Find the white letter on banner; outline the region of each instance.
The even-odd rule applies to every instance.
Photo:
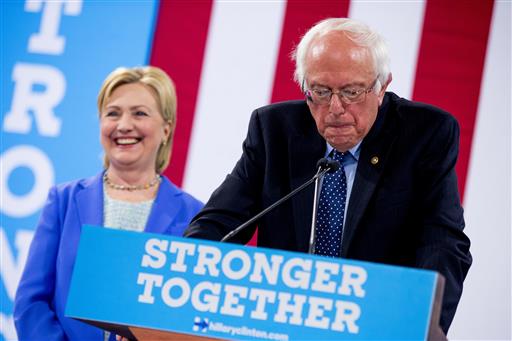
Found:
[[[344,295],[352,295],[351,287],[357,297],[365,297],[365,291],[361,286],[367,281],[367,273],[365,269],[361,267],[349,265],[342,265],[342,270],[343,274],[342,278],[342,282],[338,289],[338,293]]]
[[[137,281],[137,284],[144,285],[144,289],[143,294],[138,296],[138,302],[145,303],[154,304],[154,297],[152,294],[153,286],[161,287],[163,279],[162,275],[151,274],[147,273],[139,273]]]
[[[312,265],[312,261],[310,260],[299,258],[292,258],[287,261],[284,265],[282,272],[282,277],[284,284],[291,288],[297,288],[308,289],[310,278],[310,273]],[[292,272],[295,267],[302,269],[304,271],[296,270],[295,273],[295,277],[292,277]]]
[[[31,215],[43,206],[50,188],[54,182],[54,173],[51,161],[43,152],[36,148],[28,145],[17,145],[4,152],[0,158],[0,163],[2,167],[0,174],[0,211],[4,214],[13,217],[23,217]],[[8,178],[12,171],[18,167],[28,167],[34,175],[34,185],[30,192],[21,196],[18,196],[12,193],[8,185]]]
[[[287,323],[288,320],[287,313],[291,313],[292,314],[289,320],[289,324],[301,325],[303,321],[302,316],[301,318],[303,306],[306,300],[306,296],[298,294],[293,295],[293,304],[290,303],[291,298],[291,294],[283,292],[278,293],[278,308],[277,312],[274,317],[275,322]]]
[[[222,269],[224,274],[229,278],[233,280],[238,280],[244,278],[249,272],[251,268],[251,260],[247,253],[241,250],[230,250],[224,257],[222,261]],[[237,271],[233,270],[232,266],[232,262],[238,258],[241,262],[242,267]]]
[[[199,311],[203,312],[207,312],[216,313],[218,309],[219,297],[221,286],[219,283],[215,283],[204,281],[196,285],[192,291],[191,301],[194,308]],[[201,301],[201,295],[204,294],[203,299]],[[209,291],[211,293],[205,293],[205,291]]]
[[[251,318],[256,319],[265,320],[267,319],[266,306],[267,302],[271,303],[275,303],[276,293],[272,291],[262,289],[252,288],[249,295],[249,299],[256,302],[256,306],[254,310],[250,314]]]
[[[0,259],[2,260],[0,270],[0,274],[8,296],[10,300],[14,300],[17,287],[23,271],[27,258],[29,249],[34,233],[33,231],[21,230],[17,230],[14,243],[17,250],[17,259],[15,259],[14,254],[10,247],[5,233],[3,227],[0,226]]]
[[[283,261],[283,256],[277,255],[271,255],[271,266],[269,263],[267,255],[263,253],[255,252],[253,256],[254,258],[254,264],[253,271],[250,277],[250,281],[256,283],[261,283],[263,279],[262,274],[262,270],[265,275],[266,281],[270,284],[275,285],[277,282],[279,271],[280,266]]]
[[[204,245],[198,245],[198,256],[197,263],[193,270],[194,274],[205,275],[206,273],[206,267],[208,267],[208,271],[211,276],[216,277],[219,275],[219,270],[217,266],[221,258],[221,254],[220,250],[216,247]]]
[[[332,330],[340,331],[341,332],[345,330],[345,323],[350,333],[354,334],[359,332],[359,328],[355,323],[359,318],[361,313],[360,308],[357,304],[350,302],[340,301],[336,301],[335,305],[336,307],[336,314],[333,322],[331,326]]]
[[[222,314],[234,316],[244,316],[244,306],[239,304],[239,298],[247,298],[247,288],[245,287],[230,285],[225,285],[224,289],[225,293],[224,302],[223,306],[221,308],[220,313]]]
[[[329,325],[329,318],[324,316],[324,312],[332,310],[333,304],[333,300],[324,298],[316,297],[309,297],[308,301],[309,305],[309,311],[308,316],[304,322],[305,326],[324,329],[328,329]]]
[[[185,255],[193,255],[195,250],[195,245],[190,243],[172,241],[170,247],[170,253],[176,253],[176,258],[175,262],[171,264],[170,269],[173,271],[182,272],[186,272],[187,268],[184,262],[185,260]]]
[[[311,288],[312,290],[329,293],[334,293],[336,289],[336,282],[331,280],[330,281],[331,275],[338,275],[340,265],[336,263],[329,262],[323,261],[316,261],[315,264],[316,271],[313,283],[312,282]]]
[[[32,53],[38,53],[55,55],[59,55],[63,53],[65,45],[65,38],[58,35],[61,17],[62,5],[64,2],[64,14],[70,16],[76,16],[80,14],[82,9],[82,0],[46,0],[42,16],[39,33],[30,35],[28,51]],[[25,11],[30,12],[41,12],[43,5],[43,0],[26,0],[25,5]]]
[[[55,137],[60,134],[61,120],[55,116],[53,110],[61,101],[65,93],[66,81],[60,70],[50,66],[34,65],[22,63],[17,63],[14,68],[13,73],[13,79],[15,82],[14,93],[10,112],[4,117],[3,126],[3,130],[7,132],[25,134],[29,133],[32,121],[28,113],[32,109],[36,122],[38,133],[43,136]],[[33,86],[37,84],[45,86],[44,91],[33,91]]]
[[[141,265],[143,267],[150,267],[156,269],[162,268],[166,262],[166,254],[161,251],[166,251],[168,247],[168,240],[161,240],[156,238],[152,238],[147,240],[145,244],[145,252],[148,254],[143,255]]]
[[[162,289],[162,298],[165,304],[171,307],[179,307],[185,304],[188,300],[190,296],[191,291],[188,282],[182,278],[176,277],[167,280]],[[179,297],[173,298],[171,295],[171,291],[175,287],[179,287],[181,293]]]

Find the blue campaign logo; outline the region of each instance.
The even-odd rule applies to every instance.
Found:
[[[195,317],[193,326],[193,330],[197,332],[198,331],[206,332],[208,328],[209,324],[209,322],[208,318]]]

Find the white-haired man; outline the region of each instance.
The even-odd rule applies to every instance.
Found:
[[[330,179],[326,176],[319,201],[315,250],[317,254],[435,270],[446,277],[445,291],[440,324],[446,334],[453,318],[462,290],[463,281],[472,262],[469,250],[470,242],[463,232],[464,220],[457,187],[455,165],[458,154],[459,126],[451,115],[435,107],[406,100],[386,90],[392,79],[386,46],[379,34],[364,24],[350,19],[334,18],[319,22],[305,34],[295,52],[296,67],[295,78],[305,95],[305,100],[277,103],[255,110],[251,118],[247,137],[243,145],[243,154],[232,172],[214,193],[205,207],[195,218],[185,233],[189,237],[219,240],[234,228],[300,185],[316,173],[316,161],[325,156],[341,160],[341,169]],[[274,248],[303,252],[308,251],[312,213],[313,188],[309,188],[258,221],[258,245]],[[237,235],[236,242],[248,242],[256,226]],[[329,202],[335,196],[336,202]]]

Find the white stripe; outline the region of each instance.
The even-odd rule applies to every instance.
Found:
[[[215,1],[213,8],[200,87],[184,181],[184,188],[201,200],[207,200],[212,192],[232,169],[242,152],[241,146],[246,134],[250,114],[256,108],[268,103],[272,92],[274,76],[285,8],[285,2],[231,2]]]
[[[393,76],[393,80],[388,90],[392,91],[405,98],[411,98],[412,94],[416,71],[417,59],[421,38],[425,7],[425,1],[352,1],[349,10],[349,17],[359,20],[369,25],[383,36],[388,43],[391,62],[391,69]]]
[[[465,203],[466,232],[472,241],[471,250],[473,257],[473,264],[467,277],[461,302],[449,334],[450,339],[511,340],[511,288],[510,283],[511,277],[511,200],[510,196],[511,184],[510,176],[511,170],[511,90],[511,3],[502,1],[495,3],[482,84],[481,93],[466,186]]]

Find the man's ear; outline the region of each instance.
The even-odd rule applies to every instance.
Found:
[[[392,74],[390,71],[388,78],[385,83],[381,86],[381,88],[379,92],[379,106],[382,104],[383,98],[386,91],[388,87],[392,80]]]

